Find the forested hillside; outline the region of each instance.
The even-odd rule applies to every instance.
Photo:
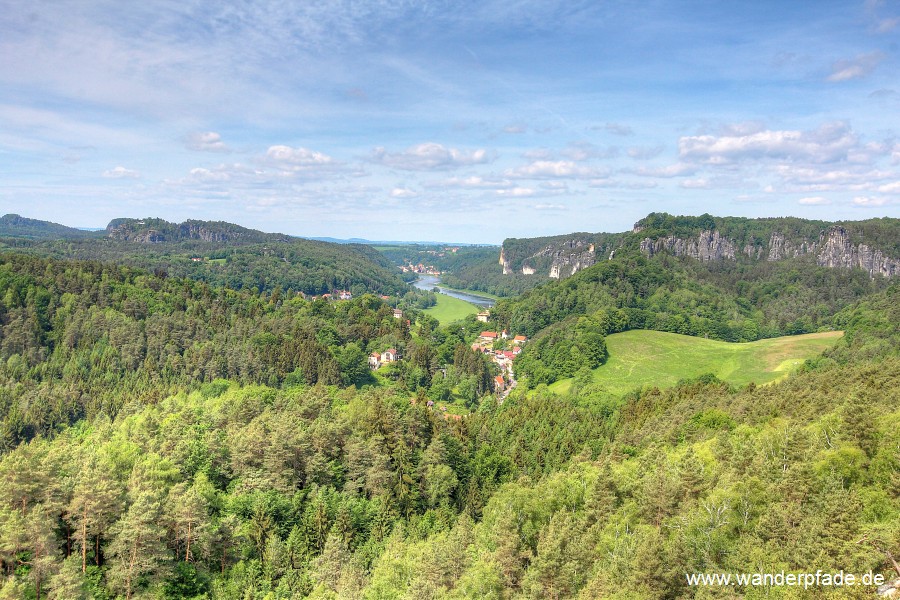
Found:
[[[616,256],[561,281],[552,282],[514,299],[501,301],[492,308],[492,318],[502,327],[536,337],[536,343],[529,346],[517,360],[517,369],[530,376],[531,385],[570,376],[586,365],[586,353],[576,350],[579,332],[601,336],[630,329],[650,329],[735,342],[835,329],[834,314],[853,302],[885,288],[891,280],[880,276],[873,278],[861,270],[820,268],[808,257],[776,262],[727,262],[703,263],[690,258],[663,254],[647,257],[638,251],[622,249]]]
[[[271,293],[211,287],[205,283],[154,275],[127,267],[99,263],[46,260],[22,255],[0,255],[0,452],[38,435],[48,436],[77,420],[116,415],[128,403],[154,402],[177,390],[190,390],[221,377],[242,384],[265,384],[276,387],[297,384],[352,385],[374,383],[367,362],[368,353],[393,348],[410,355],[393,374],[401,388],[428,391],[438,364],[453,363],[457,346],[463,346],[465,331],[434,331],[437,322],[425,316],[414,339],[407,321],[416,322],[418,310],[398,298],[390,304],[370,294],[347,301],[305,300],[275,290]],[[460,377],[473,377],[472,394],[488,389],[490,376],[483,360],[459,365]],[[402,306],[404,319],[394,318],[394,306]]]
[[[842,569],[887,573],[883,552],[856,542],[866,536],[895,549],[900,543],[897,436],[900,377],[900,287],[890,287],[844,308],[832,320],[848,333],[836,349],[780,384],[734,390],[710,377],[612,399],[586,386],[563,398],[542,391],[511,396],[500,407],[489,395],[469,418],[453,421],[411,399],[409,386],[345,387],[344,353],[367,340],[407,341],[407,353],[415,343],[376,297],[340,303],[289,301],[156,277],[124,268],[6,256],[3,269],[4,375],[5,415],[78,394],[78,381],[109,392],[109,402],[88,406],[71,427],[63,419],[19,442],[7,438],[0,465],[0,558],[5,576],[2,597],[104,598],[125,597],[194,598],[679,598],[712,593],[687,587],[686,572]],[[793,598],[850,597],[830,589],[790,590]],[[735,589],[748,597],[779,597],[786,590]],[[143,347],[128,342],[146,339],[147,352],[134,372],[128,364]],[[285,344],[296,353],[281,363]]]
[[[7,214],[0,217],[0,237],[16,237],[40,239],[56,239],[67,238],[72,239],[95,238],[102,237],[102,233],[90,231],[85,231],[46,221],[26,218],[16,214]]]
[[[12,237],[0,238],[0,247],[44,257],[114,262],[157,273],[202,281],[214,286],[272,291],[277,288],[286,293],[300,292],[317,295],[344,289],[359,294],[370,292],[381,294],[402,295],[410,291],[403,278],[390,261],[369,246],[354,244],[333,244],[256,231],[225,222],[192,221],[176,224],[159,219],[116,219],[110,223],[105,234],[99,236],[64,227],[62,232],[52,228],[53,224],[40,221],[42,236],[27,236],[29,229],[18,226],[5,231]]]
[[[811,256],[785,261],[707,262],[625,248],[609,260],[495,306],[490,327],[533,336],[515,362],[516,374],[527,382],[508,394],[494,393],[495,366],[471,344],[485,325],[472,318],[444,327],[416,307],[417,298],[305,299],[278,286],[228,287],[108,262],[61,260],[11,252],[0,257],[0,598],[114,599],[450,598],[868,598],[871,588],[690,587],[687,576],[694,573],[875,572],[893,578],[884,550],[900,553],[900,285],[862,271],[817,266]],[[845,331],[835,347],[776,384],[735,388],[707,374],[666,389],[650,386],[619,396],[580,376],[565,394],[551,393],[543,383],[607,360],[606,334],[639,327],[735,341],[825,329]],[[369,361],[390,349],[401,359],[371,371]]]

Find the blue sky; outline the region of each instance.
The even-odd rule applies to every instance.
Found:
[[[649,212],[758,216],[790,215],[831,220],[900,215],[900,4],[889,2],[577,2],[493,0],[440,2],[378,1],[266,2],[149,1],[141,3],[62,0],[8,5],[0,15],[0,210],[75,226],[101,227],[117,216],[225,220],[256,228],[299,235],[499,243],[502,239],[583,231],[623,231]]]

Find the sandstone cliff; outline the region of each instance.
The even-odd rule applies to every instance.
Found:
[[[778,261],[811,254],[815,255],[817,265],[832,268],[860,268],[872,275],[892,276],[900,275],[900,259],[887,256],[882,251],[862,242],[854,243],[848,230],[840,225],[833,225],[822,231],[817,242],[806,239],[791,239],[779,231],[773,231],[767,244],[744,244],[740,253],[752,260]],[[736,260],[737,241],[722,236],[718,231],[701,231],[696,238],[674,237],[644,238],[640,243],[640,251],[649,256],[665,251],[677,256],[687,256],[701,261]]]

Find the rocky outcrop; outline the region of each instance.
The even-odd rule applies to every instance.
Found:
[[[782,232],[776,231],[772,233],[767,245],[745,244],[740,253],[752,260],[780,261],[811,254],[815,256],[817,265],[832,268],[861,268],[872,276],[878,275],[890,277],[900,275],[900,260],[887,256],[881,251],[861,242],[854,244],[849,233],[843,226],[835,225],[823,231],[817,241],[788,239]],[[736,242],[721,235],[716,231],[702,231],[697,238],[681,238],[673,236],[655,239],[645,238],[640,242],[640,251],[649,256],[665,251],[677,256],[686,256],[705,262],[717,260],[736,260]]]
[[[580,239],[571,239],[561,243],[549,244],[537,252],[519,260],[517,266],[513,266],[505,248],[501,248],[499,262],[505,275],[512,274],[518,271],[525,275],[538,275],[557,279],[567,277],[596,263],[595,245]]]
[[[106,233],[109,238],[136,243],[159,243],[192,240],[214,243],[236,243],[240,244],[276,241],[289,241],[291,237],[278,234],[268,234],[229,223],[191,220],[178,224],[168,222],[162,219],[149,218],[147,219],[115,219],[107,226]]]
[[[135,225],[140,226],[144,223],[138,222],[133,225],[127,222],[116,225],[110,224],[107,228],[107,236],[112,239],[122,241],[127,241],[137,243],[161,243],[167,241],[165,233],[159,229],[151,228],[136,228]]]
[[[707,231],[701,231],[699,237],[687,239],[671,236],[654,240],[645,237],[640,243],[640,250],[650,257],[662,251],[667,251],[677,256],[686,256],[706,262],[726,259],[735,260],[735,242],[720,235],[718,231]]]
[[[846,229],[841,226],[833,226],[821,234],[816,262],[820,266],[835,268],[860,268],[868,272],[872,277],[876,274],[889,277],[900,275],[900,260],[888,257],[880,250],[871,248],[865,243],[853,244]]]
[[[501,246],[501,250],[499,259],[499,263],[502,267],[502,271],[503,275],[509,275],[513,273],[509,260],[508,260],[505,255],[504,249]]]
[[[523,265],[523,273],[532,274],[536,272],[536,268],[529,265],[530,261],[543,258],[550,258],[550,264],[548,274],[550,278],[558,279],[570,276],[578,271],[591,266],[596,263],[594,244],[589,244],[581,240],[571,240],[560,246],[549,246],[527,259]]]
[[[782,260],[788,258],[794,258],[814,251],[816,247],[805,240],[799,243],[795,243],[785,238],[784,234],[776,231],[772,233],[769,243],[767,261],[773,261]]]

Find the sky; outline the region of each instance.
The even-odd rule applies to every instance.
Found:
[[[102,227],[116,217],[223,220],[258,229],[304,236],[499,244],[504,238],[624,230],[650,212],[854,220],[900,214],[900,3],[886,1],[696,1],[372,0],[268,1],[146,0],[142,2],[59,0],[48,2],[7,2],[0,14],[0,211],[80,227]]]

